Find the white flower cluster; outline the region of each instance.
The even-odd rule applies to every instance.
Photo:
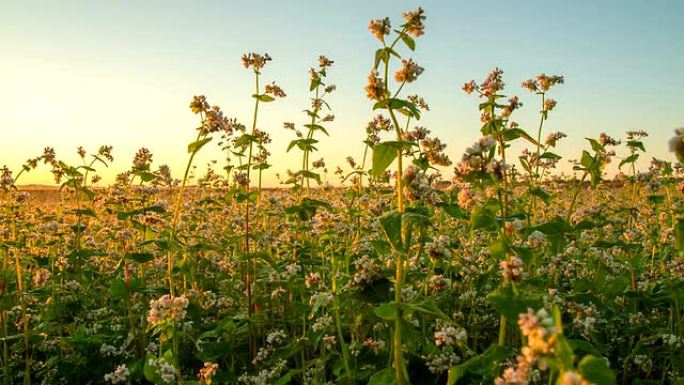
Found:
[[[295,263],[291,263],[286,266],[284,271],[281,274],[281,279],[286,280],[288,280],[292,278],[297,276],[300,271],[303,270],[301,266]]]
[[[441,235],[431,242],[426,242],[424,248],[425,252],[431,259],[435,259],[442,260],[451,258],[452,255],[448,247],[452,240],[446,235]]]
[[[281,359],[279,362],[275,364],[272,368],[268,369],[263,369],[254,374],[244,373],[238,378],[238,382],[247,385],[267,385],[272,383],[272,381],[278,379],[283,371],[287,368],[286,361]]]
[[[459,363],[461,359],[457,354],[452,352],[448,354],[438,353],[423,357],[426,361],[427,366],[429,371],[434,374],[440,374],[448,370],[453,366]]]
[[[271,354],[275,351],[276,347],[287,339],[287,335],[282,329],[278,329],[269,333],[266,338],[267,345],[260,348],[257,352],[256,356],[252,361],[254,365],[265,362],[270,358]]]
[[[546,235],[540,231],[538,230],[534,230],[528,237],[528,241],[531,245],[532,246],[538,247],[543,245],[546,240]]]
[[[662,337],[663,343],[669,347],[672,348],[676,349],[680,349],[684,347],[684,338],[678,336],[673,334],[663,334]]]
[[[318,317],[312,326],[312,330],[315,332],[320,332],[324,330],[329,326],[331,325],[333,321],[332,317],[328,314],[325,314],[320,317]]]
[[[462,328],[438,319],[436,327],[436,331],[434,332],[435,344],[437,346],[444,346],[446,347],[462,343],[466,340],[467,336],[466,330]]]
[[[185,296],[173,297],[167,293],[157,300],[151,300],[147,320],[152,325],[158,325],[165,322],[182,321],[186,316],[186,310],[189,304],[188,300]]]
[[[100,348],[100,354],[104,356],[105,357],[116,356],[122,353],[121,352],[117,347],[105,343],[103,343]]]
[[[112,372],[104,375],[104,380],[113,384],[122,384],[126,382],[130,374],[128,369],[125,364],[123,364],[116,367],[116,369]]]
[[[352,282],[357,285],[363,285],[372,283],[380,274],[374,261],[367,255],[363,255],[363,256],[355,261],[354,262],[355,268],[356,266],[356,271],[352,278]]]
[[[163,358],[156,359],[151,359],[148,361],[148,365],[153,368],[154,368],[155,372],[159,374],[163,382],[167,384],[172,384],[175,380],[176,376],[176,372],[174,366],[168,362]]]

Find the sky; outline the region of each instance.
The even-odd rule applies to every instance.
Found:
[[[550,96],[559,102],[545,126],[546,132],[561,131],[569,135],[555,151],[565,157],[559,169],[569,172],[568,159],[576,159],[587,144],[584,137],[597,137],[602,131],[622,139],[626,130],[644,129],[651,135],[645,140],[647,153],[638,166],[646,170],[651,156],[673,161],[666,145],[675,128],[684,126],[681,92],[684,87],[684,1],[590,0],[564,1],[396,1],[229,1],[133,0],[103,1],[0,0],[0,163],[18,171],[25,160],[41,154],[45,146],[55,147],[59,159],[77,164],[76,149],[79,145],[94,153],[100,145],[113,145],[115,161],[108,169],[99,168],[106,184],[115,174],[127,170],[138,147],[148,147],[154,154],[154,167],[166,163],[179,178],[187,161],[187,144],[195,139],[198,118],[187,107],[193,96],[201,94],[247,126],[251,126],[253,74],[242,67],[240,58],[244,52],[266,52],[274,58],[263,71],[264,80],[277,82],[288,94],[287,98],[260,107],[259,128],[271,133],[272,168],[263,175],[268,186],[276,183],[275,174],[299,167],[301,153],[284,151],[294,134],[283,129],[283,122],[307,123],[303,110],[309,106],[309,70],[321,53],[336,61],[327,78],[338,90],[327,99],[337,120],[327,126],[331,137],[320,137],[319,152],[310,159],[325,158],[330,174],[327,181],[335,182],[332,172],[350,156],[361,159],[366,123],[375,115],[363,89],[379,42],[366,29],[371,19],[388,16],[397,27],[402,13],[423,6],[427,17],[425,35],[417,39],[416,52],[401,51],[426,69],[419,79],[405,88],[407,94],[421,94],[432,108],[419,122],[448,144],[447,152],[454,163],[480,135],[478,99],[461,91],[462,84],[470,79],[481,80],[495,67],[503,68],[507,95],[518,95],[525,106],[512,117],[530,133],[535,133],[539,117],[538,98],[520,87],[521,82],[540,73],[563,75],[566,83],[551,90]],[[203,148],[195,163],[200,175],[209,161],[225,159],[215,143]],[[45,166],[26,175],[19,183],[54,183]],[[453,174],[447,169],[445,179]]]

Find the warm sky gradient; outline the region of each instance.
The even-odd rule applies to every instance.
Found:
[[[331,138],[321,138],[320,149],[331,171],[349,155],[360,157],[365,124],[374,115],[363,91],[377,42],[367,29],[369,19],[390,16],[395,26],[401,23],[401,12],[422,5],[426,11],[426,34],[418,40],[414,59],[427,70],[407,91],[423,95],[432,107],[421,122],[448,143],[448,154],[457,162],[464,148],[479,137],[478,99],[459,90],[464,82],[472,78],[480,81],[495,65],[504,68],[508,94],[518,94],[526,105],[513,117],[532,134],[538,122],[537,99],[519,87],[522,81],[540,72],[564,75],[567,83],[551,91],[558,104],[548,120],[547,130],[561,130],[569,135],[556,152],[574,159],[585,146],[584,136],[597,136],[602,130],[620,138],[627,129],[646,129],[651,135],[645,142],[650,155],[673,160],[666,145],[675,127],[684,126],[684,109],[681,93],[684,88],[684,1],[446,1],[185,1],[177,0],[141,1],[1,0],[0,7],[0,162],[17,171],[25,159],[40,154],[44,146],[54,146],[60,158],[75,163],[78,144],[94,152],[100,144],[114,145],[115,162],[105,180],[128,168],[136,150],[144,145],[154,153],[155,166],[167,162],[178,177],[187,158],[186,145],[195,137],[196,118],[187,107],[194,94],[202,94],[248,126],[251,120],[253,76],[241,66],[240,56],[247,51],[268,52],[274,59],[263,72],[267,81],[275,80],[288,94],[288,98],[262,107],[259,127],[272,134],[273,167],[266,177],[272,184],[275,173],[297,165],[293,154],[284,154],[292,133],[281,128],[284,121],[305,122],[301,110],[308,106],[308,69],[322,53],[336,62],[328,77],[339,89],[329,100],[337,119],[329,128]],[[196,164],[203,170],[208,159],[222,159],[215,145],[204,148]],[[21,183],[52,183],[46,171],[30,173]]]

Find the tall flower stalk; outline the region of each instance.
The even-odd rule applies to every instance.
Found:
[[[531,198],[529,223],[531,223],[533,218],[536,214],[536,207],[538,195],[544,195],[534,188],[542,189],[540,185],[543,180],[544,172],[550,164],[552,166],[561,158],[557,155],[546,151],[549,146],[549,140],[546,141],[546,146],[542,144],[542,134],[544,124],[548,118],[549,112],[553,110],[557,104],[555,100],[547,97],[547,94],[551,87],[564,83],[564,77],[556,75],[548,75],[541,73],[533,79],[528,79],[522,83],[522,87],[539,96],[540,100],[540,119],[537,132],[536,141],[536,152],[528,162],[523,161],[522,165],[528,171],[530,178],[528,193]],[[555,139],[552,144],[555,146]]]
[[[187,163],[177,196],[172,219],[169,224],[168,233],[168,239],[169,243],[167,253],[167,277],[170,296],[171,298],[175,297],[176,291],[176,286],[174,280],[174,272],[176,253],[178,251],[180,244],[177,239],[177,228],[183,205],[183,200],[193,161],[195,157],[202,147],[212,140],[211,134],[221,131],[231,131],[230,121],[224,117],[220,107],[216,106],[211,107],[207,101],[205,96],[195,96],[189,106],[193,113],[198,114],[200,118],[200,125],[197,129],[198,133],[196,139],[188,145],[188,152],[190,155]],[[174,328],[171,332],[172,348],[175,357],[178,357],[179,350],[178,345],[179,341]],[[182,384],[182,378],[179,365],[175,367],[178,382]]]
[[[585,150],[582,152],[580,160],[573,168],[576,171],[582,171],[582,175],[581,179],[577,181],[571,201],[566,214],[566,221],[570,223],[576,207],[577,200],[587,178],[590,177],[590,185],[595,188],[601,182],[604,170],[606,165],[611,162],[612,157],[616,155],[614,150],[608,150],[609,147],[617,146],[620,142],[602,132],[598,139],[586,138],[589,142],[592,148],[593,154]]]
[[[246,163],[241,165],[239,169],[244,171],[244,176],[240,176],[240,184],[244,190],[238,199],[245,202],[244,219],[244,247],[243,252],[246,257],[247,263],[245,277],[245,282],[247,294],[247,312],[250,319],[255,310],[252,283],[255,273],[255,269],[251,254],[251,241],[250,214],[251,202],[258,202],[261,194],[261,178],[259,178],[258,190],[252,192],[250,186],[251,171],[254,167],[255,158],[253,153],[256,145],[260,156],[265,154],[263,145],[266,141],[267,135],[257,129],[257,122],[260,103],[268,103],[274,101],[276,97],[281,98],[286,96],[285,92],[274,83],[265,85],[262,90],[260,82],[261,70],[272,58],[267,54],[250,53],[242,56],[242,61],[244,68],[253,70],[255,82],[255,90],[252,96],[255,100],[253,112],[252,124],[250,133],[245,132],[234,141],[234,146],[240,149],[241,154],[247,153]],[[249,343],[250,357],[254,358],[256,354],[256,340],[250,323]],[[259,166],[259,177],[263,168]],[[258,164],[262,164],[258,158]],[[265,163],[265,156],[263,162]]]
[[[368,98],[375,102],[373,110],[385,110],[389,116],[396,133],[396,140],[377,143],[373,145],[373,176],[378,177],[396,158],[396,204],[398,216],[390,220],[398,218],[399,224],[405,211],[405,201],[403,179],[403,153],[411,147],[395,113],[400,112],[407,117],[407,125],[410,118],[420,119],[420,113],[417,106],[411,100],[398,98],[404,86],[416,80],[424,70],[411,59],[402,59],[401,66],[394,75],[395,81],[399,84],[395,91],[390,90],[389,79],[390,62],[393,57],[401,59],[400,54],[394,49],[400,41],[412,52],[415,48],[414,38],[424,34],[424,25],[425,15],[421,7],[414,11],[403,13],[405,21],[400,30],[394,30],[395,36],[388,45],[386,39],[392,31],[389,18],[371,20],[369,26],[371,32],[383,45],[375,52],[375,64],[368,78],[368,82],[365,88]],[[395,319],[392,342],[393,362],[396,384],[404,385],[408,379],[402,346],[402,291],[406,258],[404,249],[395,247],[395,262],[394,303],[397,313]]]
[[[200,119],[200,125],[197,129],[197,136],[195,140],[188,145],[188,149],[189,157],[177,195],[172,219],[169,225],[169,241],[176,244],[177,228],[182,209],[183,200],[191,168],[195,157],[202,147],[212,140],[211,134],[222,131],[231,133],[232,129],[231,121],[224,117],[220,107],[216,106],[210,106],[204,95],[199,96],[195,96],[189,106],[193,113],[199,115]],[[175,256],[174,251],[175,247],[169,247],[167,254],[167,279],[171,296],[175,296],[175,289],[173,273]]]
[[[296,129],[294,123],[285,123],[283,127],[295,131],[297,138],[289,143],[287,150],[288,152],[295,147],[299,148],[302,152],[302,162],[301,169],[294,173],[286,183],[291,183],[295,185],[300,199],[302,195],[301,193],[306,187],[306,195],[309,199],[311,195],[310,179],[314,179],[319,185],[321,182],[321,178],[319,174],[311,170],[312,163],[310,159],[310,154],[318,149],[314,146],[319,142],[314,137],[316,132],[320,131],[327,135],[329,134],[323,124],[334,120],[334,116],[329,114],[321,117],[321,111],[325,108],[330,109],[325,97],[335,91],[336,87],[333,85],[326,85],[324,82],[327,75],[327,70],[331,67],[334,62],[321,54],[319,58],[319,64],[318,69],[310,68],[310,91],[314,94],[311,100],[311,109],[304,110],[310,119],[309,123],[305,124],[306,134]],[[313,163],[314,168],[320,168],[322,160]]]
[[[509,97],[506,104],[500,104],[499,100],[506,97],[502,94],[505,84],[502,77],[503,73],[502,69],[496,68],[479,84],[472,80],[464,84],[463,89],[468,94],[476,92],[483,101],[480,105],[482,126],[481,131],[484,137],[477,146],[477,150],[471,149],[467,150],[463,160],[456,169],[457,176],[465,181],[479,180],[485,185],[496,185],[497,200],[491,201],[499,206],[499,220],[492,214],[486,203],[480,210],[490,213],[494,226],[500,234],[494,242],[501,245],[504,251],[498,257],[504,259],[509,251],[511,242],[504,223],[509,222],[511,213],[510,202],[514,197],[511,185],[513,178],[510,174],[510,168],[507,162],[506,153],[507,143],[522,137],[538,147],[539,143],[518,126],[518,124],[510,119],[512,113],[522,106],[517,96]],[[502,346],[506,344],[508,318],[503,313],[500,317],[498,345]],[[513,286],[508,278],[504,276],[503,287]],[[497,149],[499,158],[494,157]]]

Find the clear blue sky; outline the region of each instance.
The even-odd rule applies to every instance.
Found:
[[[684,106],[680,95],[684,85],[684,1],[424,1],[146,1],[5,1],[0,2],[0,163],[17,170],[26,158],[39,154],[44,146],[54,146],[61,157],[75,162],[75,149],[79,144],[94,151],[101,143],[114,145],[115,164],[106,176],[127,169],[137,148],[147,146],[155,155],[155,164],[168,163],[177,176],[186,160],[185,146],[193,139],[197,123],[187,106],[193,94],[202,94],[247,125],[251,119],[253,76],[241,66],[240,57],[244,52],[268,52],[274,59],[263,72],[267,80],[274,80],[288,92],[287,99],[263,107],[259,127],[273,134],[271,182],[275,173],[296,167],[295,156],[284,153],[292,134],[282,129],[282,121],[304,122],[303,110],[308,104],[308,69],[322,53],[336,61],[328,77],[339,89],[329,100],[337,120],[329,126],[331,138],[322,138],[320,149],[331,171],[349,155],[360,157],[365,124],[374,115],[363,91],[377,43],[367,29],[369,19],[390,16],[395,26],[401,23],[401,12],[421,6],[426,10],[426,34],[419,39],[413,58],[427,70],[407,91],[423,95],[432,107],[421,122],[448,143],[448,154],[457,162],[464,148],[479,137],[478,101],[459,90],[464,82],[472,78],[480,81],[495,65],[504,69],[508,95],[517,94],[526,105],[513,118],[532,133],[538,122],[537,100],[519,86],[522,81],[541,72],[564,75],[567,82],[551,92],[557,103],[546,129],[565,131],[570,137],[559,145],[558,153],[574,159],[585,145],[583,138],[605,131],[620,138],[627,129],[646,129],[651,135],[645,142],[650,155],[672,160],[666,145],[675,127],[684,126]],[[197,163],[201,170],[208,159],[222,159],[216,146],[209,147]],[[47,173],[35,173],[22,182],[51,182]]]

